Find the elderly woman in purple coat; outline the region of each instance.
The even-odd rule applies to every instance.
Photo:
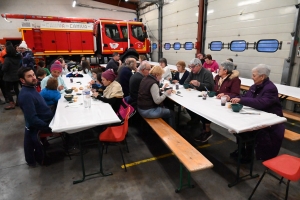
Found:
[[[231,99],[231,103],[239,103],[243,105],[247,106],[270,113],[276,114],[281,117],[283,116],[281,104],[278,97],[278,91],[275,85],[271,82],[269,78],[270,70],[269,66],[264,64],[260,64],[252,69],[252,78],[254,82],[254,85],[252,85],[245,95],[239,98],[235,98]],[[285,128],[283,123],[275,125],[259,130],[257,135],[255,147],[256,157],[259,160],[266,160],[277,156],[279,152],[282,142],[284,135]],[[243,152],[250,152],[247,149],[247,144]],[[229,154],[235,158],[236,152]]]

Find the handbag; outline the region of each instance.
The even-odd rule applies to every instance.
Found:
[[[123,98],[118,111],[117,115],[124,120],[126,116],[127,112],[126,111],[129,106],[130,108],[129,118],[133,116],[136,112],[136,111],[131,105],[126,102],[124,98]]]

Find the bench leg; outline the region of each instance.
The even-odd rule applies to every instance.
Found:
[[[178,193],[182,190],[181,189],[185,187],[194,188],[194,185],[191,184],[191,176],[190,172],[186,170],[188,177],[188,182],[185,184],[183,184],[183,171],[184,165],[183,167],[182,163],[180,163],[180,183],[179,188],[176,189],[175,192]]]

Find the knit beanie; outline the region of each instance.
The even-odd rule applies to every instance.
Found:
[[[102,73],[102,77],[109,81],[113,82],[115,80],[116,76],[113,70],[109,69],[107,70],[106,71]]]
[[[20,45],[19,46],[19,47],[27,49],[27,45],[25,41],[22,41]]]
[[[61,63],[57,60],[51,65],[50,71],[57,70],[61,72],[62,72],[62,67]]]

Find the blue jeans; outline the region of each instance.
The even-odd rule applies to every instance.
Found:
[[[41,164],[44,159],[44,153],[42,144],[41,144],[39,139],[38,130],[34,129],[30,130],[25,127],[24,142],[24,147],[25,159],[28,165],[35,165],[36,163],[37,162]]]
[[[138,111],[142,117],[147,118],[162,118],[166,120],[170,126],[174,128],[175,130],[175,116],[174,111],[170,110],[166,108],[160,107],[155,107],[157,108],[153,108],[145,110],[138,108]]]

